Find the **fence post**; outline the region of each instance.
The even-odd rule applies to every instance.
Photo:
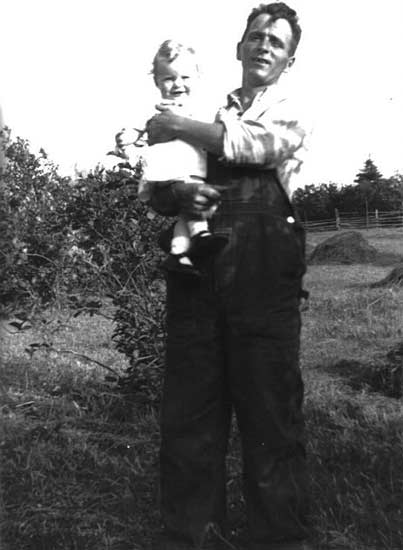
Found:
[[[375,209],[375,225],[377,229],[379,226],[379,220],[378,209]]]
[[[335,208],[335,220],[336,230],[340,230],[340,217],[339,212],[337,208]]]
[[[366,220],[366,229],[368,229],[369,225],[369,218],[368,201],[366,197],[365,200],[365,204]]]

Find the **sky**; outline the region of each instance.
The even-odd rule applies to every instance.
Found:
[[[0,48],[2,55],[0,75],[0,104],[5,122],[15,135],[28,139],[34,151],[42,146],[63,174],[73,173],[74,168],[89,169],[96,165],[114,145],[114,135],[120,128],[134,125],[153,109],[158,97],[150,75],[151,61],[160,43],[169,38],[181,40],[194,46],[201,60],[204,101],[214,110],[224,102],[226,93],[240,85],[241,67],[234,54],[250,10],[259,4],[259,0],[175,0],[171,2],[159,0],[0,0],[1,19]],[[300,184],[333,182],[350,185],[369,155],[386,178],[403,171],[403,34],[400,29],[403,18],[403,0],[289,0],[289,5],[298,11],[303,32],[294,65],[287,78],[306,118],[312,122],[313,130],[310,150]]]

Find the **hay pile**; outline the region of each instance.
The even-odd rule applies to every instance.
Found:
[[[339,233],[329,238],[317,245],[309,257],[309,263],[316,264],[324,264],[333,263],[342,264],[365,263],[369,263],[375,260],[378,254],[377,250],[372,246],[368,242],[359,231],[348,231]]]

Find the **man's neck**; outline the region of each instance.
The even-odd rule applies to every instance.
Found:
[[[277,82],[276,80],[275,82],[261,86],[252,86],[247,84],[243,82],[240,95],[242,105],[244,109],[249,108],[256,96],[261,92],[269,88],[276,86]]]
[[[242,106],[245,109],[249,108],[257,94],[263,90],[265,89],[265,87],[253,88],[248,88],[242,87],[240,97]]]

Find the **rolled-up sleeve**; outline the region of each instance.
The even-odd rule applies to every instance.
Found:
[[[261,165],[274,168],[279,166],[286,161],[292,159],[299,149],[304,147],[304,140],[306,132],[297,117],[288,117],[274,108],[273,112],[267,111],[262,113],[254,120],[249,119],[246,112],[242,118],[237,118],[232,111],[221,111],[219,118],[224,127],[223,157],[225,161],[237,164]]]

